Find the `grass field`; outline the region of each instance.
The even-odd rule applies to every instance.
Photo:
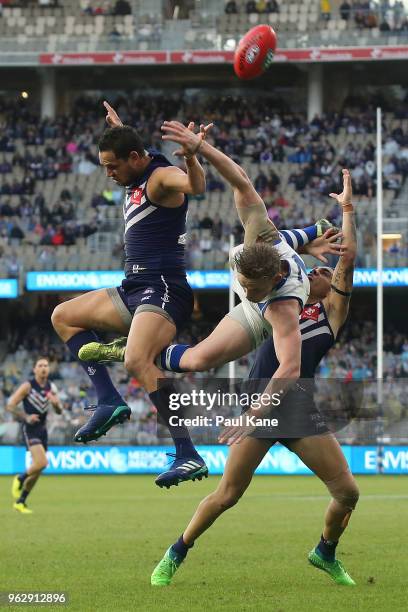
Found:
[[[48,476],[41,479],[29,502],[35,513],[30,516],[20,515],[11,508],[10,488],[11,477],[0,477],[0,591],[66,591],[69,597],[68,609],[84,611],[144,611],[263,610],[307,612],[311,611],[378,610],[384,612],[408,609],[406,578],[408,571],[406,524],[408,500],[408,480],[403,477],[359,477],[361,499],[346,536],[339,546],[338,555],[359,585],[354,588],[339,587],[325,574],[308,565],[305,557],[320,535],[323,515],[328,499],[324,488],[317,479],[310,477],[256,477],[246,495],[236,507],[229,511],[198,541],[169,588],[152,588],[149,583],[151,571],[166,549],[179,536],[201,498],[214,489],[219,478],[213,477],[202,483],[189,483],[167,491],[157,489],[151,476]],[[48,605],[48,611],[64,607]],[[30,604],[29,609],[41,608]]]

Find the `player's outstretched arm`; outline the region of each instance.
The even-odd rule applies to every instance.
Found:
[[[249,178],[243,169],[230,158],[207,142],[203,142],[200,152],[217,170],[229,183],[233,190],[235,204],[237,212],[245,231],[244,242],[246,247],[255,243],[257,239],[273,241],[280,239],[276,227],[268,217],[266,208],[262,199],[255,189]]]
[[[278,239],[277,230],[273,223],[269,220],[264,202],[256,191],[244,170],[229,157],[205,141],[206,135],[212,124],[208,126],[201,126],[200,133],[194,135],[197,148],[193,150],[200,153],[219,173],[232,187],[234,195],[234,199],[238,214],[245,230],[245,246],[255,243],[258,237],[265,239]],[[170,140],[183,145],[194,138],[183,125],[176,122],[164,122],[162,128],[163,133],[162,140]]]
[[[24,411],[18,408],[18,406],[30,392],[31,386],[29,382],[23,382],[18,388],[9,398],[7,402],[6,409],[13,414],[14,417],[23,422],[27,422],[32,424],[39,420],[39,416],[35,414],[31,415],[27,415]]]
[[[335,268],[332,280],[330,295],[325,299],[325,304],[331,326],[336,336],[347,317],[353,284],[354,265],[357,253],[357,241],[354,208],[352,202],[352,187],[351,178],[349,170],[343,169],[343,192],[340,194],[330,194],[331,197],[337,200],[343,211],[342,230],[343,237],[342,244],[344,250]]]

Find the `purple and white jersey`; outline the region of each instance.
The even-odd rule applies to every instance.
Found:
[[[188,205],[188,199],[185,195],[183,204],[176,208],[168,208],[150,201],[147,194],[147,188],[149,177],[159,167],[173,166],[163,155],[154,151],[150,151],[151,162],[138,180],[126,188],[126,195],[123,210],[125,226],[124,242],[125,254],[125,273],[127,279],[138,278],[142,275],[154,275],[165,272],[175,276],[186,274],[185,261],[186,221]]]

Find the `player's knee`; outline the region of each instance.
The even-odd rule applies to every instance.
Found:
[[[67,313],[67,309],[65,304],[60,304],[55,307],[52,313],[51,317],[51,321],[54,328],[57,332],[62,328],[67,325],[68,318]]]
[[[46,458],[42,460],[40,466],[41,464],[40,471],[41,471],[45,470],[48,466],[49,464],[47,459]]]
[[[354,510],[357,504],[359,497],[359,490],[356,482],[351,472],[347,471],[342,473],[339,477],[327,483],[326,483],[330,493],[334,500],[338,502],[341,505],[350,510]]]
[[[124,361],[125,367],[129,372],[138,378],[142,379],[148,369],[153,363],[153,359],[151,359],[140,351],[133,350],[132,352],[125,350],[125,356]]]
[[[44,459],[37,459],[32,465],[32,467],[33,471],[37,472],[41,472],[47,468],[48,466],[48,461],[45,457]]]
[[[238,503],[244,492],[246,488],[238,486],[228,486],[218,493],[218,501],[221,511],[224,511],[231,508]]]
[[[353,477],[352,482],[346,484],[342,492],[343,505],[344,505],[351,510],[354,510],[358,502],[359,498],[359,490],[356,483]]]

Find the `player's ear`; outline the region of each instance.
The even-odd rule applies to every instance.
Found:
[[[140,155],[135,151],[131,151],[128,159],[129,163],[133,164],[138,162],[140,159]]]

